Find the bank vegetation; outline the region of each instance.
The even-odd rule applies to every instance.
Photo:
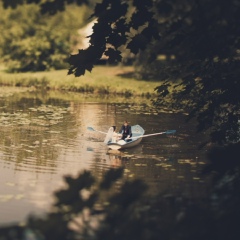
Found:
[[[27,87],[36,89],[55,90],[78,92],[85,93],[108,94],[114,94],[127,96],[134,96],[153,97],[156,93],[154,89],[159,85],[159,81],[138,80],[133,77],[134,69],[132,66],[96,66],[91,73],[86,73],[80,80],[72,75],[67,75],[67,70],[58,70],[34,72],[18,73],[9,73],[4,70],[0,71],[0,86],[23,87]]]

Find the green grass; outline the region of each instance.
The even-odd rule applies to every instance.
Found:
[[[86,72],[85,76],[77,77],[77,78],[72,75],[67,75],[67,70],[56,70],[48,72],[18,73],[8,73],[3,70],[0,71],[0,85],[4,86],[25,87],[30,87],[40,89],[63,90],[76,92],[91,93],[116,94],[126,96],[153,96],[156,94],[154,90],[156,86],[160,85],[160,82],[152,81],[137,80],[131,77],[131,73],[134,71],[134,67],[112,66],[95,66],[92,73]],[[121,74],[129,77],[119,76]]]

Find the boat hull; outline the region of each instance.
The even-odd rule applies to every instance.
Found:
[[[131,126],[132,134],[132,138],[127,141],[121,140],[117,142],[108,142],[107,145],[109,149],[116,150],[124,149],[134,147],[138,145],[141,141],[145,131],[140,125],[133,125],[135,126]]]
[[[109,143],[107,144],[108,148],[113,149],[111,150],[116,150],[125,149],[137,146],[142,140],[142,137],[140,137],[138,138],[133,140],[129,142],[124,143],[126,144],[113,143]]]

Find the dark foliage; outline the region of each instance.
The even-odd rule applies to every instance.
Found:
[[[222,178],[227,174],[231,175],[235,175],[239,170],[240,164],[239,158],[240,150],[240,143],[235,143],[237,144],[230,144],[224,147],[213,147],[208,153],[208,158],[210,159],[210,163],[203,171],[205,174],[210,172],[215,171],[215,176],[217,180]]]
[[[240,84],[239,78],[240,72],[240,40],[240,33],[239,29],[240,19],[240,6],[238,1],[232,0],[228,1],[222,0],[179,0],[175,1],[165,0],[150,1],[146,0],[137,1],[133,0],[103,0],[96,4],[93,12],[90,17],[98,19],[93,27],[93,32],[89,37],[90,46],[86,49],[82,49],[76,54],[70,56],[69,61],[70,66],[68,74],[79,76],[85,75],[86,70],[91,72],[95,64],[105,55],[112,64],[122,61],[122,52],[124,48],[129,49],[131,53],[138,55],[140,67],[139,73],[145,77],[166,80],[156,90],[159,96],[154,101],[155,105],[161,107],[167,103],[169,107],[185,109],[190,112],[189,119],[197,117],[199,123],[198,130],[203,131],[208,129],[212,132],[211,141],[221,143],[239,141],[239,120]],[[41,5],[43,13],[48,12],[52,14],[64,10],[66,4],[76,3],[81,4],[88,2],[92,3],[96,1],[55,0],[43,2],[35,1]],[[3,1],[5,7],[20,5],[23,1]],[[168,60],[162,61],[157,60],[159,55],[165,55]],[[175,91],[171,90],[173,81],[178,83]],[[165,100],[170,95],[171,105]]]
[[[99,183],[88,171],[84,171],[75,178],[66,175],[65,180],[67,187],[55,193],[56,201],[52,209],[43,219],[36,216],[30,216],[25,227],[11,226],[0,228],[0,235],[1,239],[64,239],[92,239],[99,240],[103,239],[114,240],[122,239],[129,240],[135,239],[142,240],[150,239],[155,240],[161,239],[166,240],[176,239],[177,240],[200,239],[213,240],[238,239],[240,235],[238,224],[240,213],[239,201],[240,197],[239,184],[240,184],[239,163],[233,159],[234,171],[232,167],[223,164],[240,152],[240,150],[234,146],[223,148],[219,151],[212,150],[209,154],[210,165],[206,168],[204,173],[209,175],[213,171],[219,174],[210,192],[210,197],[205,197],[201,199],[189,199],[180,195],[176,197],[170,193],[156,193],[156,196],[149,196],[146,192],[147,187],[141,180],[125,181],[122,180],[123,169],[109,169]],[[113,183],[115,189],[118,185],[118,189],[110,194],[109,191]],[[216,162],[217,157],[222,163],[220,167]],[[96,226],[92,225],[92,221],[98,224]]]
[[[25,3],[30,4],[34,3],[36,4],[40,4],[41,8],[41,12],[44,14],[48,13],[51,14],[55,14],[60,11],[64,11],[65,9],[66,4],[76,4],[80,6],[84,4],[88,4],[89,2],[89,0],[49,0],[45,1],[39,0],[2,0],[4,8],[9,8],[7,7],[15,8],[19,5],[21,5]]]
[[[69,60],[70,66],[69,73],[78,76],[84,75],[86,70],[91,71],[95,63],[105,54],[113,62],[121,61],[121,51],[119,47],[123,45],[135,54],[145,55],[141,64],[148,66],[154,63],[157,70],[158,78],[166,81],[156,89],[159,95],[154,104],[162,106],[168,95],[172,94],[171,103],[173,107],[186,108],[190,111],[189,119],[197,117],[199,124],[199,132],[210,128],[212,132],[211,136],[213,141],[222,143],[226,141],[235,143],[223,148],[214,148],[209,154],[210,165],[203,171],[207,173],[214,172],[217,177],[209,199],[204,199],[202,203],[194,203],[187,199],[161,194],[153,198],[144,195],[145,185],[140,181],[125,182],[121,184],[118,192],[111,196],[107,192],[113,182],[120,178],[123,170],[111,170],[99,184],[87,171],[75,178],[65,177],[67,188],[55,193],[57,200],[53,210],[43,219],[35,217],[30,217],[26,229],[14,227],[13,233],[8,227],[0,230],[1,237],[10,232],[9,239],[13,239],[11,233],[18,234],[21,229],[24,233],[28,228],[36,235],[50,239],[121,239],[129,240],[136,239],[180,239],[184,240],[191,239],[240,239],[240,230],[238,223],[240,216],[239,200],[240,196],[239,186],[240,182],[239,159],[239,123],[240,83],[239,79],[240,17],[240,6],[238,1],[212,0],[179,0],[173,1],[167,0],[147,1],[102,0],[95,8],[92,18],[97,18],[97,22],[93,28],[94,32],[90,37],[90,45],[88,49],[79,50],[78,54],[71,56]],[[46,1],[42,12],[54,13],[64,9],[64,5],[74,1]],[[69,223],[75,223],[76,217],[81,217],[85,209],[89,210],[88,218],[77,231],[69,228]],[[104,217],[97,229],[92,229],[89,222],[94,217]],[[155,61],[159,54],[164,54],[171,57],[164,63]],[[4,1],[5,7],[11,6],[15,7],[23,1]],[[171,90],[173,80],[177,81],[175,91]],[[100,209],[96,207],[97,203],[101,205]],[[89,194],[84,197],[84,192]]]
[[[35,4],[30,4],[28,5],[22,5],[15,9],[6,9],[0,8],[1,16],[0,20],[1,24],[2,34],[0,38],[0,54],[2,62],[9,72],[24,72],[47,71],[55,69],[65,69],[69,66],[67,61],[69,56],[69,52],[74,50],[76,46],[78,37],[77,30],[82,23],[85,11],[75,5],[67,6],[65,11],[57,14],[53,16],[41,15],[39,11],[39,7]]]

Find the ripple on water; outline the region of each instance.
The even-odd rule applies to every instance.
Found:
[[[47,208],[53,192],[64,185],[63,175],[69,175],[74,176],[84,170],[91,170],[92,174],[98,178],[102,177],[108,168],[124,167],[124,179],[141,179],[149,185],[153,194],[159,191],[169,190],[173,192],[180,192],[197,194],[197,190],[201,191],[204,184],[200,182],[198,175],[199,164],[194,162],[197,156],[200,162],[204,163],[204,159],[197,149],[198,139],[193,132],[194,125],[186,124],[182,114],[157,113],[148,106],[127,100],[128,104],[116,103],[82,102],[76,99],[64,100],[58,100],[62,97],[54,98],[46,94],[42,100],[37,96],[29,97],[25,94],[23,99],[19,97],[16,101],[0,101],[0,107],[4,106],[5,113],[0,114],[0,125],[5,123],[8,127],[0,127],[1,138],[0,143],[0,193],[4,195],[1,199],[11,199],[0,205],[0,211],[3,217],[0,216],[0,223],[23,218],[33,211],[38,212],[44,212]],[[107,132],[110,125],[116,125],[119,129],[126,117],[132,125],[139,124],[146,130],[146,134],[161,132],[170,129],[176,129],[177,133],[175,138],[169,138],[165,135],[144,138],[138,147],[124,151],[112,152],[107,150],[103,143],[105,134],[87,131],[87,127],[91,126],[98,130]],[[162,112],[170,112],[167,108]],[[4,215],[8,215],[9,219],[5,219]],[[18,99],[22,99],[19,105]]]

